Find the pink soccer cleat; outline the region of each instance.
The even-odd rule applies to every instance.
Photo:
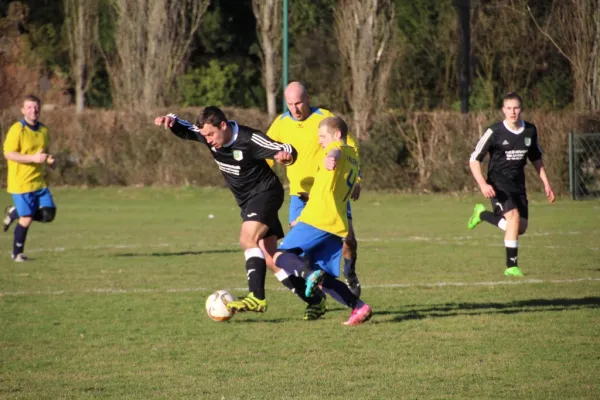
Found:
[[[361,308],[354,308],[349,319],[342,325],[359,325],[367,321],[371,318],[372,314],[372,309],[368,304],[364,304]]]

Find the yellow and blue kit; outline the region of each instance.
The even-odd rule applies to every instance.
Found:
[[[6,136],[3,149],[4,153],[16,152],[26,155],[33,155],[41,151],[47,151],[49,144],[49,139],[48,128],[44,125],[38,122],[36,126],[30,126],[23,119],[11,126]],[[45,167],[43,164],[31,163],[21,163],[7,159],[8,174],[7,175],[7,192],[13,194],[20,194],[32,192],[45,188],[47,185],[44,178]]]
[[[335,277],[339,276],[339,272],[342,253],[342,239],[346,237],[348,232],[347,202],[357,181],[359,166],[359,159],[355,149],[340,141],[336,141],[329,144],[325,150],[324,155],[335,149],[342,151],[335,169],[330,171],[324,168],[322,159],[317,165],[318,168],[310,194],[310,199],[298,218],[298,222],[285,238],[279,247],[279,250],[292,252],[298,254],[304,253],[309,256],[312,264],[317,266]]]
[[[309,193],[313,185],[317,171],[317,167],[325,155],[318,141],[318,126],[324,118],[336,116],[328,110],[323,108],[311,107],[311,114],[303,121],[294,119],[289,111],[282,114],[276,118],[267,132],[268,136],[277,141],[290,144],[298,151],[298,158],[293,165],[286,167],[286,174],[290,187],[289,223],[295,221],[304,207],[304,202],[300,200],[299,193]],[[358,150],[357,142],[349,133],[347,139],[347,145]],[[350,209],[348,204],[348,214],[351,219]]]

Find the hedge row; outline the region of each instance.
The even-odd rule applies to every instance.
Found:
[[[116,185],[223,185],[222,177],[205,148],[197,143],[180,140],[167,131],[153,125],[154,116],[163,114],[167,110],[158,110],[152,113],[135,113],[112,110],[88,110],[77,116],[72,109],[58,109],[43,112],[42,121],[51,129],[51,150],[57,157],[57,168],[48,174],[51,185],[84,185],[93,186]],[[501,117],[499,112],[462,114],[447,112],[430,113],[386,114],[378,118],[369,139],[361,141],[361,160],[365,187],[371,189],[418,191],[469,191],[476,188],[468,168],[468,158],[485,127]],[[600,131],[600,115],[584,115],[571,113],[528,112],[525,118],[537,125],[549,177],[557,193],[568,191],[568,156],[567,152],[568,132]],[[266,114],[254,110],[225,109],[229,118],[266,131],[270,122]],[[3,139],[8,129],[20,116],[17,109],[0,111],[0,127]],[[194,122],[198,109],[187,109],[179,112],[182,117]],[[533,168],[529,168],[528,178],[532,189],[540,189]],[[7,163],[0,163],[0,173],[5,176]]]

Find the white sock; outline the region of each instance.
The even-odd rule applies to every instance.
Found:
[[[276,277],[280,282],[286,279],[289,275],[284,269],[280,269],[275,275]]]
[[[498,225],[497,226],[504,231],[506,231],[507,221],[505,218],[502,218],[498,223]]]

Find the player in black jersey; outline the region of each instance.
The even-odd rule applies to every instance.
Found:
[[[538,141],[537,129],[534,125],[520,119],[522,110],[522,99],[517,93],[509,93],[504,97],[502,111],[505,117],[503,121],[490,126],[479,140],[470,158],[470,169],[484,197],[491,199],[492,211],[486,211],[483,204],[477,204],[468,222],[468,228],[473,229],[483,220],[505,231],[506,265],[505,276],[524,276],[517,263],[518,249],[518,236],[524,234],[528,225],[528,203],[526,193],[524,169],[528,159],[535,167],[543,184],[547,198],[550,203],[554,202],[555,198],[546,174]],[[487,178],[483,176],[480,164],[488,152],[490,155]]]
[[[277,239],[283,238],[283,230],[277,214],[284,200],[284,190],[278,178],[264,159],[272,159],[285,165],[293,164],[297,156],[296,150],[290,145],[277,142],[269,138],[262,132],[227,119],[223,111],[216,107],[210,106],[203,109],[194,125],[172,114],[155,118],[155,125],[167,127],[177,136],[183,139],[201,142],[209,148],[216,163],[221,171],[241,210],[242,224],[240,234],[240,243],[245,253],[249,291],[249,295],[228,305],[233,311],[247,311],[264,312],[267,308],[264,286],[267,266],[276,274],[282,283],[311,306],[322,301],[322,298],[310,299],[304,296],[305,282],[301,277],[289,276],[274,265],[272,258],[277,248]]]

